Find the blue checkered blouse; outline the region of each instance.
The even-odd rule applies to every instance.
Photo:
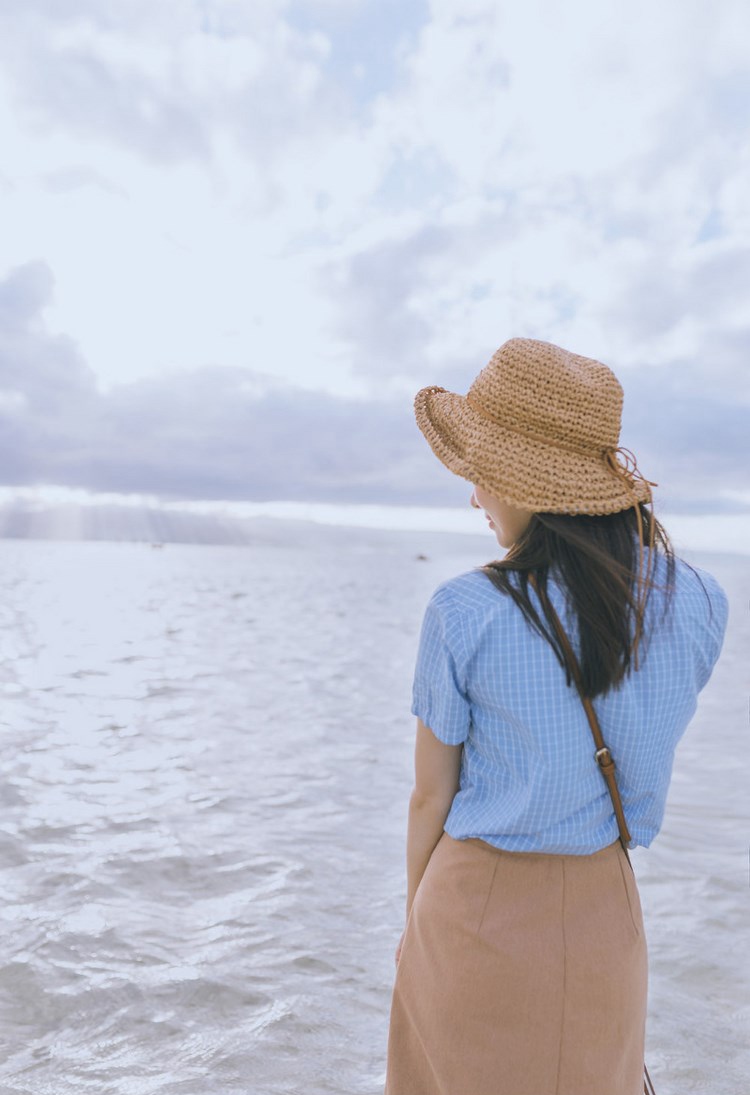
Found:
[[[574,854],[591,854],[618,839],[618,829],[608,790],[596,762],[591,731],[576,689],[567,686],[564,672],[548,642],[532,630],[511,598],[496,588],[485,574],[475,569],[444,582],[434,592],[424,616],[414,678],[412,711],[446,744],[463,746],[459,788],[444,826],[453,838],[477,837],[506,850]],[[727,597],[714,577],[677,560],[674,599],[667,621],[662,620],[663,594],[656,588],[650,597],[647,625],[653,629],[639,666],[618,689],[594,700],[604,738],[615,760],[618,784],[634,846],[648,846],[661,828],[675,749],[696,709],[697,696],[708,680],[721,649],[728,615]],[[550,577],[549,595],[578,654],[577,630],[560,586]],[[660,555],[656,577],[663,576],[665,563]]]

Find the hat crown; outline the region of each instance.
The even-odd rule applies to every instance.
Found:
[[[549,443],[592,452],[616,447],[619,440],[623,394],[620,384],[612,371],[601,362],[572,353],[546,341],[513,337],[498,349],[470,387],[468,395],[471,404],[502,427]]]

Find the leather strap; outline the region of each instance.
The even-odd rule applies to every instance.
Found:
[[[631,869],[632,865],[628,851],[628,845],[631,839],[615,777],[615,764],[609,749],[604,742],[598,718],[589,697],[584,694],[581,670],[577,659],[557,613],[551,603],[546,591],[541,589],[533,574],[529,573],[529,581],[537,594],[547,617],[553,625],[562,649],[571,676],[575,684],[587,716],[596,747],[595,758],[605,779],[612,801],[618,825],[621,843]],[[644,1061],[644,1095],[657,1095]]]
[[[540,587],[533,575],[529,574],[529,580],[541,602],[547,619],[552,623],[563,651],[570,675],[573,679],[591,729],[591,733],[597,749],[594,755],[608,789],[620,833],[620,840],[629,864],[631,855],[627,855],[627,847],[631,840],[630,830],[628,830],[617,781],[614,772],[614,760],[608,746],[604,742],[596,712],[590,700],[584,691],[584,681],[581,676],[580,667],[564,628],[545,590]]]
[[[607,785],[612,801],[620,835],[620,840],[629,862],[628,848],[631,838],[628,828],[615,775],[615,762],[608,747],[604,741],[597,715],[590,699],[584,692],[580,667],[569,640],[558,615],[552,605],[546,592],[541,589],[531,574],[530,580],[539,597],[548,618],[554,626],[573,680],[576,686],[586,714],[596,747],[595,758]]]
[[[644,1095],[656,1095],[655,1089],[652,1082],[647,1068],[644,1062]]]

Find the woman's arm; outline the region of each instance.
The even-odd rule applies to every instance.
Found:
[[[443,744],[421,720],[417,718],[417,731],[415,749],[415,781],[409,805],[407,840],[407,894],[406,915],[408,919],[414,897],[431,855],[443,832],[443,827],[455,795],[459,789],[459,776],[463,745],[454,746]]]

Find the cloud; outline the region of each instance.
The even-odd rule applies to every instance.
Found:
[[[412,308],[411,294],[424,282],[424,267],[448,250],[445,230],[437,226],[425,226],[402,240],[386,241],[348,258],[344,265],[322,265],[319,274],[320,283],[334,292],[339,303],[339,320],[334,329],[335,335],[342,339],[350,354],[353,369],[378,378],[409,374],[414,370],[415,363],[423,357],[432,331],[427,321]]]
[[[99,189],[108,194],[124,195],[123,189],[111,182],[100,173],[88,167],[82,166],[72,166],[48,172],[43,178],[42,186],[51,194],[64,194],[83,188]]]
[[[30,482],[39,471],[55,480],[57,459],[64,460],[91,407],[95,389],[94,377],[80,357],[70,338],[48,334],[41,321],[41,311],[49,301],[52,290],[52,274],[43,263],[30,263],[13,271],[0,286],[0,462],[4,482],[11,484]]]
[[[32,262],[12,271],[0,286],[0,352],[2,356],[2,380],[4,388],[21,393],[32,410],[48,416],[61,416],[76,406],[80,406],[95,395],[95,376],[81,358],[72,340],[64,335],[53,335],[47,332],[42,321],[42,312],[51,300],[54,282],[51,271],[43,262]]]
[[[403,396],[363,400],[301,390],[231,367],[211,367],[119,385],[106,394],[99,391],[94,376],[70,339],[49,333],[42,317],[54,288],[50,271],[40,262],[13,271],[0,286],[0,316],[4,333],[0,345],[0,414],[3,480],[8,485],[44,483],[102,491],[150,493],[165,499],[277,500],[445,505],[465,502],[466,486],[436,461],[414,424],[411,401]],[[748,457],[747,411],[721,383],[710,390],[694,385],[695,367],[675,361],[671,366],[627,371],[625,377],[628,431],[646,474],[665,473],[669,499],[683,508],[716,503],[717,486],[742,490]]]
[[[202,121],[182,102],[178,87],[163,89],[148,80],[134,67],[123,63],[116,69],[85,48],[70,47],[55,53],[42,54],[33,70],[44,74],[42,79],[26,83],[24,102],[33,117],[50,127],[61,126],[85,136],[93,135],[110,141],[113,136],[157,162],[167,162],[184,158],[207,159],[210,155],[210,141]]]
[[[53,283],[50,271],[39,262],[13,271],[0,285],[0,314],[4,333],[0,342],[0,427],[3,482],[8,485],[51,484],[102,491],[152,493],[164,499],[222,499],[442,503],[465,494],[433,460],[414,423],[410,401],[399,399],[362,401],[270,384],[268,378],[230,367],[211,367],[120,385],[103,394],[70,339],[48,333],[42,314],[50,303]]]
[[[620,373],[624,388],[623,441],[636,453],[642,473],[659,484],[656,494],[657,503],[677,512],[720,512],[746,508],[737,493],[747,489],[750,460],[750,402],[746,393],[744,399],[729,385],[722,383],[720,370],[713,385],[707,383],[705,372],[693,363],[675,359],[665,365],[627,370]]]
[[[186,158],[206,159],[210,154],[210,141],[203,117],[181,93],[180,73],[159,72],[158,45],[144,43],[133,27],[120,26],[115,33],[109,28],[97,26],[90,4],[81,4],[76,11],[67,10],[67,20],[54,19],[54,11],[31,4],[24,14],[13,18],[6,14],[0,23],[6,33],[2,53],[6,72],[11,76],[16,108],[34,128],[43,132],[55,131],[109,143],[120,143],[159,163],[167,163]]]
[[[162,380],[139,383],[110,392],[102,412],[101,432],[106,452],[89,463],[85,485],[97,490],[146,491],[168,498],[234,499],[446,505],[462,499],[466,492],[433,458],[414,423],[411,400],[397,399],[361,401],[291,388],[245,393],[239,370],[205,369],[181,377],[179,386]]]
[[[454,481],[434,461],[410,423],[411,395],[425,383],[463,391],[504,338],[518,334],[548,339],[612,364],[629,393],[627,429],[646,464],[688,505],[692,492],[710,501],[725,481],[741,491],[750,344],[750,306],[743,291],[750,275],[750,171],[744,110],[750,10],[744,0],[634,3],[619,15],[595,2],[564,6],[544,0],[505,6],[479,0],[370,4],[363,0],[151,2],[144,0],[29,0],[24,5],[0,0],[0,123],[8,133],[2,266],[19,268],[5,285],[4,392],[0,399],[14,451],[6,444],[9,473],[121,489],[159,490],[239,497],[294,497],[444,500]],[[24,266],[29,256],[41,256],[57,277],[52,298],[49,269]]]
[[[740,359],[750,351],[750,314],[743,286],[747,283],[750,225],[743,194],[750,182],[742,106],[747,81],[736,35],[750,28],[748,7],[731,2],[721,11],[696,3],[689,28],[678,5],[662,5],[658,13],[638,2],[621,21],[595,4],[562,9],[539,0],[505,9],[478,1],[460,8],[435,0],[430,19],[406,65],[407,79],[375,107],[371,140],[388,132],[395,156],[440,164],[439,180],[423,172],[421,190],[400,189],[395,217],[382,184],[371,200],[381,219],[333,261],[321,261],[321,284],[334,284],[340,305],[337,332],[351,348],[353,365],[377,385],[400,374],[421,382],[470,381],[477,361],[511,334],[546,338],[623,367],[651,364],[689,363],[697,391],[710,384],[717,371],[745,399],[750,376]]]
[[[177,0],[156,4],[111,0],[105,5],[76,0],[63,6],[32,0],[21,8],[0,2],[1,56],[10,78],[17,108],[37,130],[94,139],[130,151],[159,166],[184,161],[212,165],[215,155],[214,143],[229,133],[244,156],[262,168],[300,139],[330,134],[347,126],[396,75],[398,45],[424,18],[424,3],[347,4],[266,2],[243,5],[214,0],[189,5]]]

